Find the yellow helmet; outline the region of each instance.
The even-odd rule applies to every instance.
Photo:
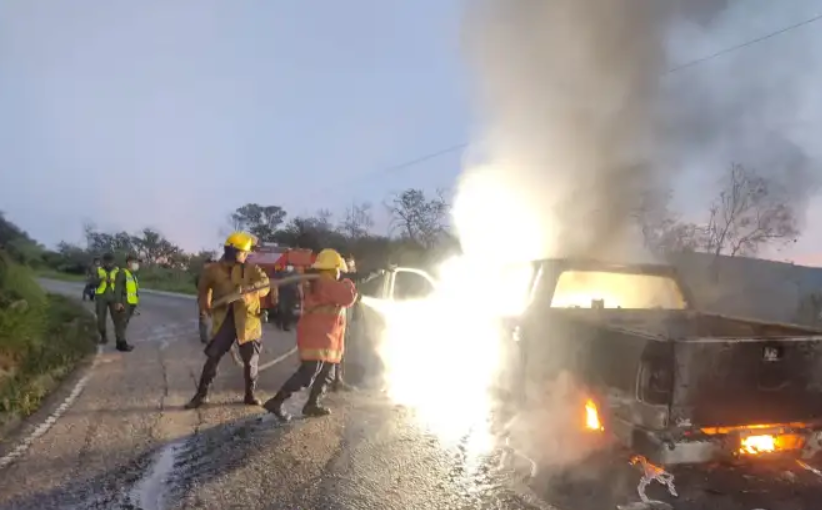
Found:
[[[246,232],[241,231],[237,231],[228,236],[225,242],[225,247],[232,247],[240,251],[247,252],[251,251],[257,239],[252,235]]]
[[[347,272],[348,270],[347,265],[343,257],[334,249],[324,249],[318,253],[316,260],[312,265],[312,268],[320,270],[335,270],[337,269],[343,272]]]

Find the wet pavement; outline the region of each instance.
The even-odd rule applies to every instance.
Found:
[[[242,406],[242,372],[228,356],[223,360],[209,405],[196,411],[183,411],[182,406],[192,395],[204,357],[197,336],[195,306],[193,300],[145,293],[141,314],[133,319],[128,339],[137,346],[134,352],[122,355],[108,345],[100,355],[80,396],[25,453],[0,472],[0,509],[299,509],[322,509],[548,508],[543,504],[529,504],[529,494],[520,495],[491,457],[467,465],[461,446],[447,447],[416,423],[410,410],[392,405],[380,392],[364,392],[330,395],[327,400],[334,413],[331,417],[307,420],[297,419],[286,425],[262,419],[263,409]],[[269,397],[296,367],[296,357],[289,356],[263,371],[260,382],[261,398]],[[294,347],[293,333],[282,333],[266,325],[262,366]],[[62,401],[59,392],[17,437],[21,440],[48,417]],[[48,289],[79,296],[80,286],[60,282],[44,282]],[[296,396],[289,405],[298,416],[304,397]],[[0,459],[18,443],[11,441],[0,449]]]
[[[133,353],[120,354],[107,345],[88,372],[75,375],[20,432],[16,440],[0,444],[0,460],[54,413],[80,378],[87,374],[86,385],[75,401],[8,466],[0,471],[0,509],[375,509],[509,509],[558,508],[564,510],[602,510],[640,501],[635,489],[642,473],[619,454],[594,459],[572,472],[550,475],[543,469],[532,480],[503,468],[498,454],[474,455],[468,442],[445,443],[418,423],[412,410],[396,406],[380,393],[367,391],[330,395],[326,401],[335,414],[319,419],[296,419],[286,426],[267,419],[261,409],[242,406],[242,372],[228,356],[222,362],[209,405],[197,411],[184,411],[181,406],[191,397],[204,357],[197,336],[195,305],[192,299],[145,293],[141,311],[130,327],[130,339],[137,347]],[[651,483],[647,495],[668,502],[674,509],[793,510],[821,508],[822,476],[794,464],[747,469],[722,467],[674,473],[678,497],[673,499],[662,486]],[[294,336],[266,326],[262,365],[282,357],[260,374],[261,397],[269,397],[297,366],[295,356],[285,356],[294,346]],[[80,296],[80,286],[63,282],[44,282],[50,290]],[[299,416],[301,396],[288,403],[291,411]]]

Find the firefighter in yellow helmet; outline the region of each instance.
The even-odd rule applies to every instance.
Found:
[[[189,409],[196,408],[207,401],[208,390],[216,375],[219,362],[236,340],[244,366],[245,394],[244,402],[248,405],[261,405],[255,394],[262,333],[260,299],[269,293],[269,279],[263,270],[254,264],[247,264],[246,259],[256,243],[256,238],[245,232],[234,232],[226,239],[223,258],[205,268],[198,281],[198,300],[201,313],[212,317],[211,338],[204,351],[207,357],[200,379],[196,394],[185,407]],[[210,303],[238,291],[243,291],[251,287],[264,287],[260,291],[245,294],[241,300],[213,309]]]
[[[325,249],[320,252],[312,268],[318,271],[319,277],[308,283],[303,302],[303,311],[297,325],[297,343],[301,364],[297,371],[286,381],[276,395],[264,404],[264,407],[282,421],[287,421],[291,418],[282,408],[284,402],[294,393],[303,388],[310,387],[308,399],[303,409],[303,416],[322,416],[330,414],[330,410],[320,405],[319,400],[325,390],[331,369],[342,360],[346,324],[344,310],[354,304],[358,296],[353,282],[347,278],[340,280],[341,273],[347,271],[346,263],[339,253],[331,249]]]

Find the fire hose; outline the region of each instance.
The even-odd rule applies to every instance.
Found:
[[[215,300],[212,304],[212,308],[216,308],[228,305],[241,299],[246,295],[255,293],[263,290],[277,288],[281,286],[318,279],[319,275],[315,274],[300,274],[278,279],[270,280],[268,284],[249,287],[239,290]],[[264,370],[273,365],[278,363],[289,356],[296,352],[297,348],[296,346],[282,355],[260,366],[258,370]],[[237,366],[243,366],[236,343],[231,346],[231,355],[234,362]]]

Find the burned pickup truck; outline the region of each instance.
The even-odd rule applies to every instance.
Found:
[[[502,339],[507,355],[500,386],[527,406],[541,406],[540,395],[528,390],[535,381],[550,381],[568,373],[590,395],[605,432],[635,453],[661,465],[709,462],[727,457],[780,454],[809,456],[819,450],[822,426],[822,332],[785,324],[774,324],[698,311],[691,293],[671,267],[660,265],[617,265],[594,261],[551,259],[528,263],[525,308],[515,317],[505,318]],[[369,349],[382,324],[378,312],[360,305],[352,312],[350,349],[346,354],[346,375],[356,382],[378,374],[380,361]],[[422,270],[395,267],[360,288],[362,294],[380,299],[397,300],[425,297],[434,291],[438,282]],[[500,295],[497,299],[518,299],[523,297]]]
[[[820,448],[818,431],[822,431],[822,332],[791,325],[767,323],[697,311],[693,297],[672,268],[660,265],[617,265],[581,260],[545,260],[532,263],[532,279],[529,289],[529,305],[521,316],[509,323],[511,343],[519,350],[511,386],[523,392],[528,381],[549,379],[568,372],[591,393],[604,426],[622,445],[660,465],[710,462],[726,457],[778,453],[810,456]]]

